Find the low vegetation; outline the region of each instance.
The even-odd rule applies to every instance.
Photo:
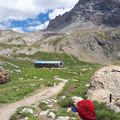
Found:
[[[94,73],[95,71],[101,67],[103,67],[101,65],[84,62],[79,61],[76,57],[72,56],[70,56],[64,53],[62,54],[52,53],[38,52],[33,55],[26,55],[24,54],[13,56],[17,58],[18,57],[23,58],[27,57],[31,60],[39,59],[44,60],[60,60],[64,61],[65,65],[65,69],[38,69],[34,68],[33,62],[30,61],[18,60],[11,58],[0,57],[0,61],[4,61],[5,63],[3,66],[11,72],[11,75],[12,81],[3,85],[0,85],[0,103],[6,103],[13,102],[22,98],[28,95],[32,92],[45,86],[53,86],[53,85],[58,83],[59,82],[54,79],[56,75],[57,76],[64,79],[67,79],[68,81],[64,87],[63,91],[57,96],[57,104],[59,108],[58,109],[54,111],[57,115],[58,116],[63,116],[68,115],[72,117],[74,117],[78,120],[78,115],[71,113],[67,113],[67,109],[71,101],[71,97],[74,96],[80,96],[84,98],[86,98],[85,94],[88,88],[85,86],[90,83],[91,77]],[[95,102],[96,110],[96,120],[119,120],[120,118],[120,114],[113,111],[109,109],[104,105],[103,104],[99,104]],[[42,110],[46,110],[48,107],[43,103],[42,102],[39,106]],[[34,116],[32,115],[28,115],[28,117],[32,120],[38,120],[38,118],[34,118]],[[15,114],[14,114],[11,120],[18,120],[15,118]],[[65,96],[65,99],[62,99],[63,96]]]
[[[70,73],[69,73],[62,71],[64,70],[54,69],[50,69],[52,70],[46,69],[38,69],[34,68],[34,64],[28,61],[15,60],[1,57],[0,59],[6,61],[5,65],[4,66],[7,70],[8,68],[11,74],[11,82],[1,85],[0,86],[0,102],[2,103],[6,103],[13,102],[17,100],[21,99],[25,96],[30,94],[32,92],[43,87],[44,86],[53,86],[53,85],[58,83],[58,81],[54,80],[54,77],[57,76],[66,79],[71,78],[75,75]],[[16,66],[17,68],[13,68]],[[13,66],[14,64],[15,66]],[[12,64],[9,64],[10,63]]]

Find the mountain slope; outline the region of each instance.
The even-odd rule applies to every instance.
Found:
[[[2,38],[0,34],[0,55],[9,56],[15,56],[13,57],[20,56],[18,57],[25,55],[26,57],[29,55],[33,55],[40,51],[48,52],[63,53],[67,53],[67,54],[75,56],[79,58],[79,60],[91,62],[106,64],[110,64],[114,62],[118,62],[120,59],[120,29],[116,28],[115,28],[95,27],[94,28],[82,29],[76,29],[68,30],[67,32],[63,31],[57,32],[37,32],[25,34],[19,34],[15,32],[2,31],[2,33]],[[10,33],[8,34],[3,34],[5,32]],[[12,33],[12,36],[9,35]]]
[[[15,57],[21,55],[26,55],[26,56],[35,54],[37,52],[42,51],[47,52],[66,53],[75,56],[79,58],[79,60],[98,63],[106,64],[110,64],[114,62],[119,62],[120,58],[120,13],[120,0],[79,0],[79,1],[71,11],[64,14],[64,15],[56,17],[55,19],[51,21],[46,30],[47,31],[38,31],[31,33],[22,34],[11,31],[0,31],[0,55],[15,56]]]
[[[63,28],[74,23],[76,24],[77,22],[78,26],[82,27],[86,26],[86,24],[91,26],[96,25],[98,26],[103,25],[112,27],[116,27],[120,26],[120,1],[118,0],[79,0],[79,1],[71,11],[66,13],[65,14],[61,16],[57,16],[54,20],[52,20],[48,26],[47,30],[54,30]]]

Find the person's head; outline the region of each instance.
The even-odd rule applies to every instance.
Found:
[[[80,117],[84,120],[95,120],[95,108],[93,102],[90,100],[81,100],[83,101],[79,101],[77,104],[77,111]]]
[[[90,100],[82,100],[78,101],[75,105],[74,103],[70,105],[70,109],[67,111],[77,112],[82,119],[85,120],[95,120],[95,108],[93,102]]]

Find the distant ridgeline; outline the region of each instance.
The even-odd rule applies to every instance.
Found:
[[[34,62],[35,67],[38,68],[45,68],[43,67],[48,68],[62,68],[64,64],[63,61],[42,61],[38,60]]]
[[[73,23],[79,23],[80,26],[84,26],[83,24],[89,23],[88,22],[98,26],[103,25],[111,27],[116,27],[120,26],[120,0],[79,0],[79,1],[72,10],[66,13],[61,16],[60,15],[56,17],[56,18],[51,21],[50,22],[47,29],[50,30],[52,30],[64,28],[69,25]]]

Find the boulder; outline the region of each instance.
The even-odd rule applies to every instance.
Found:
[[[88,98],[101,101],[108,102],[109,102],[109,97],[111,93],[112,95],[112,99],[115,101],[118,97],[119,95],[120,97],[120,78],[119,80],[120,76],[120,67],[118,66],[109,66],[102,68],[96,72],[92,78],[92,81],[88,90],[87,94]]]
[[[110,102],[113,102],[111,103],[117,106],[120,106],[120,97],[119,99],[120,95],[120,66],[116,66],[112,65],[110,66],[104,67],[97,71],[92,78],[92,81],[89,88],[87,93],[88,99],[90,99],[95,100],[99,102],[103,102],[109,104]],[[110,100],[110,95],[111,97],[111,101]]]
[[[39,114],[40,117],[47,116],[47,115],[49,112],[49,110],[45,110],[47,111],[41,111]]]
[[[0,84],[2,84],[10,81],[10,76],[8,72],[4,69],[1,67],[0,68]]]
[[[24,112],[27,113],[33,114],[33,112],[34,114],[33,109],[29,108],[25,108],[21,111],[24,113]]]

